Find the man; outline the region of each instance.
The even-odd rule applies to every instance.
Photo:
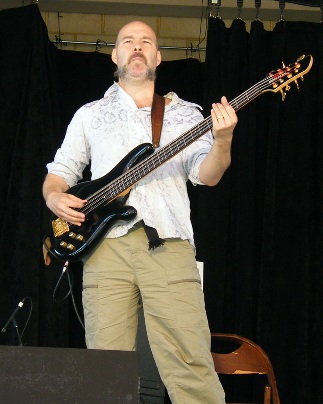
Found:
[[[139,296],[143,303],[148,339],[161,376],[173,403],[183,404],[224,403],[224,393],[214,369],[210,349],[210,336],[199,275],[196,265],[188,196],[185,183],[189,179],[195,184],[216,185],[230,163],[230,150],[233,132],[238,118],[224,96],[219,103],[213,104],[211,110],[213,130],[200,138],[177,155],[139,181],[131,190],[128,203],[137,209],[137,216],[131,221],[115,223],[98,247],[84,259],[83,286],[83,300],[87,347],[94,349],[134,350],[136,346],[137,315]],[[53,163],[48,164],[48,173],[43,186],[43,194],[48,207],[58,216],[70,223],[81,226],[85,219],[84,214],[78,211],[87,202],[64,192],[81,179],[84,167],[91,161],[92,180],[101,177],[107,173],[130,151],[139,144],[151,141],[151,124],[150,119],[154,90],[155,71],[161,60],[155,34],[151,28],[142,22],[134,21],[124,26],[118,34],[112,59],[117,66],[118,83],[114,83],[108,90],[103,99],[87,104],[77,111],[68,128],[64,142],[57,152]],[[165,145],[203,119],[196,105],[182,100],[173,92],[165,97],[165,112],[160,145]],[[145,226],[156,229],[164,244],[154,249],[149,249]]]

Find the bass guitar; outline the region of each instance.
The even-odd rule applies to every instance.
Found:
[[[60,260],[71,262],[79,261],[93,249],[94,249],[116,221],[121,220],[130,220],[136,216],[136,209],[125,204],[132,187],[141,179],[180,152],[212,128],[212,120],[211,115],[160,149],[156,150],[148,143],[141,144],[134,149],[114,167],[114,169],[104,176],[98,179],[81,183],[70,188],[67,192],[88,201],[79,211],[85,214],[85,222],[80,226],[74,225],[52,214],[50,219],[49,234],[44,240],[44,246],[49,253]],[[312,68],[313,59],[311,55],[303,55],[294,63],[271,72],[263,79],[231,101],[230,105],[237,111],[261,94],[269,91],[281,93],[283,102],[287,92],[290,88],[289,83],[294,82],[299,89],[298,79],[303,80],[303,76]]]

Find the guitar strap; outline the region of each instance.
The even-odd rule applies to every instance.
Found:
[[[165,106],[165,98],[155,93],[153,99],[153,101],[151,111],[152,133],[152,143],[154,148],[160,147],[159,146],[159,145],[163,121]]]
[[[153,102],[151,110],[152,135],[152,143],[154,148],[159,147],[161,133],[163,122],[164,113],[165,107],[165,98],[155,93],[153,98]],[[144,229],[146,233],[149,243],[149,250],[154,249],[164,244],[165,240],[160,238],[156,229],[152,227],[148,226],[144,223]]]

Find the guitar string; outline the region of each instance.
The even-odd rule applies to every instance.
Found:
[[[179,152],[182,148],[181,146],[179,151],[172,151],[172,146],[175,144],[178,148],[181,141],[185,146],[191,143],[197,138],[211,128],[210,123],[211,116],[198,124],[193,128],[160,150],[123,174],[104,187],[97,191],[88,198],[88,203],[82,209],[83,213],[89,212],[99,206],[110,197],[110,201],[119,196],[138,180],[151,171],[156,168],[165,161]],[[295,67],[299,67],[300,66],[296,63],[275,72],[270,72],[265,79],[257,83],[249,89],[232,101],[230,103],[236,110],[255,98],[262,90],[266,88],[268,84],[272,84],[292,72]],[[156,164],[156,160],[160,158],[158,157],[164,153],[164,158]],[[188,143],[185,139],[185,135],[189,135],[192,137]],[[171,148],[171,152],[168,156],[165,152],[167,148]],[[193,136],[191,135],[197,132],[198,136]],[[143,171],[143,167],[146,167],[146,171]],[[251,95],[246,97],[246,94],[250,94]],[[242,103],[239,105],[238,101]]]
[[[173,143],[182,143],[186,146],[195,140],[195,136],[193,135],[190,142],[188,143],[186,139],[187,135],[191,136],[192,132],[198,133],[197,138],[210,129],[210,125],[212,121],[211,115],[204,120],[182,135],[180,139],[176,139],[157,152],[122,175],[111,182],[88,198],[88,202],[81,211],[86,214],[97,208],[101,204],[105,201],[118,196],[123,191],[130,187],[136,180],[139,173],[142,179],[143,167],[157,168],[156,163],[152,160],[158,160],[160,153],[164,156],[163,161],[165,161],[173,154],[166,149],[172,149]],[[251,101],[258,92],[258,88],[265,88],[267,84],[274,80],[273,76],[267,77],[253,86],[248,90],[229,103],[237,110],[237,105],[239,100],[246,100],[245,103]],[[179,152],[177,149],[173,155],[177,154]],[[131,184],[127,185],[129,180],[131,180]],[[245,97],[248,92],[250,96]],[[120,177],[123,180],[121,184]],[[143,172],[147,174],[147,170]],[[149,167],[149,162],[152,165]],[[149,173],[152,170],[148,170]]]
[[[160,150],[144,160],[96,192],[89,196],[88,201],[84,207],[78,211],[88,214],[106,201],[112,200],[126,190],[138,180],[142,178],[163,163],[178,153],[183,149],[212,128],[212,117],[209,116],[189,130],[162,148]],[[283,73],[277,73],[267,77],[254,85],[229,103],[236,111],[244,105],[253,100],[264,89],[270,84],[272,84],[292,71],[287,71]],[[174,145],[178,146],[176,151],[173,150]],[[160,160],[160,155],[164,157]]]
[[[122,185],[119,177],[102,189],[98,191],[97,195],[92,196],[90,206],[86,205],[87,209],[86,210],[90,209],[89,212],[94,209],[102,203],[102,197],[103,201],[117,196],[135,182],[139,173],[140,175],[139,179],[143,177],[142,172],[143,174],[142,166],[147,167],[148,165],[148,172],[160,165],[162,163],[155,165],[157,163],[153,161],[158,159],[160,154],[164,153],[164,157],[163,161],[170,158],[168,157],[178,153],[178,150],[169,154],[165,153],[168,148],[172,149],[173,142],[179,143],[178,140],[182,142],[186,146],[196,139],[195,135],[193,135],[188,143],[186,139],[186,134],[190,135],[197,132],[199,137],[208,130],[210,129],[210,125],[211,117],[209,117],[197,125],[186,133],[184,133],[180,139],[176,139],[159,151],[143,162],[138,164],[131,170],[129,170],[120,177],[123,179]],[[247,91],[229,103],[237,109],[243,105],[237,105],[239,100],[242,100],[246,103],[250,101],[254,98],[255,91],[262,87],[264,83],[266,83],[266,87],[268,83],[277,81],[277,76],[282,78],[284,74],[277,74],[266,78],[252,87]],[[127,180],[131,180],[131,184],[128,185]],[[107,191],[107,188],[110,188],[110,195]],[[245,97],[248,92],[250,96]]]

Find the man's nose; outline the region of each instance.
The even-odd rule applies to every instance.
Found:
[[[134,47],[134,51],[139,52],[137,51],[142,51],[142,48],[140,44],[136,44]]]

